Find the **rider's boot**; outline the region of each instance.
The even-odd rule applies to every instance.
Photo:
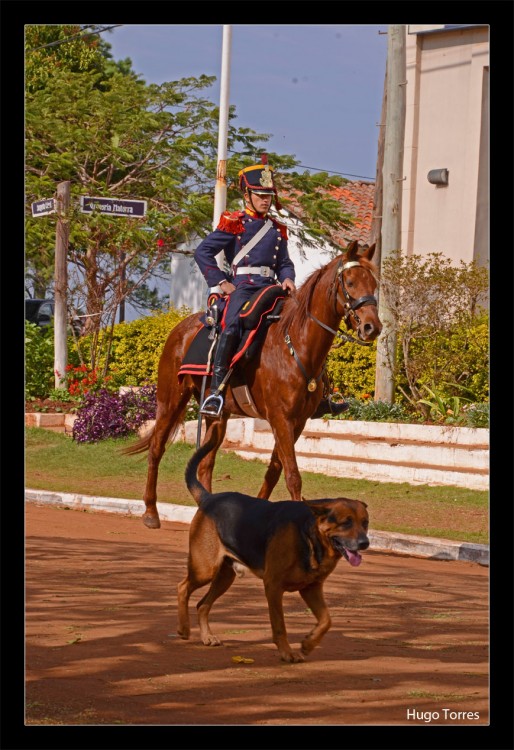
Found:
[[[332,400],[332,396],[330,396],[321,400],[317,408],[310,418],[313,419],[320,418],[325,415],[336,416],[345,412],[349,409],[349,404],[343,399],[337,402]]]
[[[201,406],[200,413],[209,416],[219,416],[223,406],[224,400],[219,388],[228,371],[229,364],[236,350],[239,343],[239,339],[236,335],[228,333],[222,333],[218,342],[214,358],[213,367],[213,372],[210,387],[210,395],[206,398]]]

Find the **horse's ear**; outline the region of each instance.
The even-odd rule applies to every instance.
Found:
[[[349,260],[355,260],[357,256],[358,250],[358,242],[355,240],[348,245],[347,251],[346,253]]]
[[[376,243],[373,243],[372,245],[367,248],[366,249],[362,254],[362,257],[364,257],[368,260],[371,261],[375,252],[376,248]]]

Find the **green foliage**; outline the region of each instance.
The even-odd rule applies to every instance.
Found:
[[[25,320],[25,399],[46,398],[54,386],[55,378],[53,369],[54,363],[54,345],[53,326],[39,327]]]
[[[391,321],[382,331],[382,337],[396,336],[396,360],[389,365],[395,374],[399,390],[424,417],[428,415],[428,405],[423,403],[421,386],[433,383],[438,390],[451,379],[459,387],[466,387],[473,399],[480,400],[487,398],[488,378],[488,341],[487,318],[484,309],[488,287],[488,271],[474,263],[455,265],[440,253],[431,253],[425,256],[412,255],[408,257],[395,253],[384,261],[380,282],[380,291],[388,306]],[[450,388],[448,395],[457,395]]]
[[[462,423],[465,426],[472,428],[489,428],[489,403],[473,403],[475,404],[464,405],[462,409],[464,415]]]
[[[380,400],[376,401],[372,400],[363,400],[352,397],[345,398],[349,405],[349,409],[335,419],[344,420],[367,421],[380,422],[408,422],[412,421],[412,415],[400,404],[396,403],[392,404]]]
[[[436,390],[435,385],[431,388],[423,384],[420,388],[428,393],[429,398],[420,399],[419,403],[426,405],[430,408],[430,415],[433,420],[437,422],[444,422],[449,424],[458,423],[462,420],[462,404],[470,402],[470,399],[463,396],[447,396],[444,392]],[[451,388],[457,384],[447,384]]]
[[[65,70],[79,72],[90,70],[102,70],[105,61],[100,50],[98,37],[93,35],[81,35],[82,29],[77,25],[46,25],[26,24],[25,29],[25,46],[26,50],[25,79],[26,91],[31,92],[43,88],[56,70]],[[65,39],[66,43],[58,43]]]
[[[112,332],[112,339],[108,362],[107,355],[109,350],[110,332],[102,329],[99,338],[99,354],[96,368],[109,374],[116,386],[127,385],[137,386],[157,383],[158,364],[163,347],[170,332],[177,324],[191,313],[189,309],[183,308],[179,310],[172,309],[166,313],[158,313],[130,322],[115,325]],[[90,354],[93,336],[89,335],[81,338],[79,344],[83,357],[90,364]]]
[[[349,395],[362,398],[366,394],[373,394],[375,385],[376,343],[371,346],[363,346],[347,343],[331,350],[327,362],[327,372],[335,390],[339,391],[344,395]]]

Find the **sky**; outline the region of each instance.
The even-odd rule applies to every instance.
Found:
[[[229,100],[236,110],[235,125],[271,135],[266,145],[267,150],[295,156],[299,171],[327,171],[351,179],[375,180],[379,131],[387,54],[387,25],[300,24],[296,25],[235,25],[231,26]],[[148,83],[164,83],[185,77],[216,76],[216,83],[200,94],[219,104],[223,33],[223,25],[138,25],[120,25],[103,35],[115,60],[131,58],[133,70]]]

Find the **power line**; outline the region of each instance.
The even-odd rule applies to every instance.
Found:
[[[316,171],[321,172],[325,172],[329,174],[349,177],[353,177],[362,180],[368,180],[374,182],[376,177],[366,177],[361,175],[357,175],[349,173],[345,173],[336,171],[319,168],[299,164],[294,167],[299,167],[303,169],[307,169]],[[229,153],[240,155],[242,153],[233,150],[229,150]],[[244,155],[252,155],[248,153]]]
[[[35,48],[28,50],[28,52],[32,52],[40,50],[46,48],[59,45],[68,42],[68,41],[86,36],[96,35],[108,30],[124,25],[122,24],[117,24],[109,26],[94,28],[94,25],[89,25],[84,28],[92,28],[94,30],[90,31],[83,31],[65,38],[57,40]]]
[[[307,165],[296,165],[303,168],[312,170],[316,171],[325,172],[332,174],[344,176],[349,177],[353,177],[358,179],[374,181],[376,179],[373,177],[366,177],[364,176],[341,172],[318,168],[306,166]]]

